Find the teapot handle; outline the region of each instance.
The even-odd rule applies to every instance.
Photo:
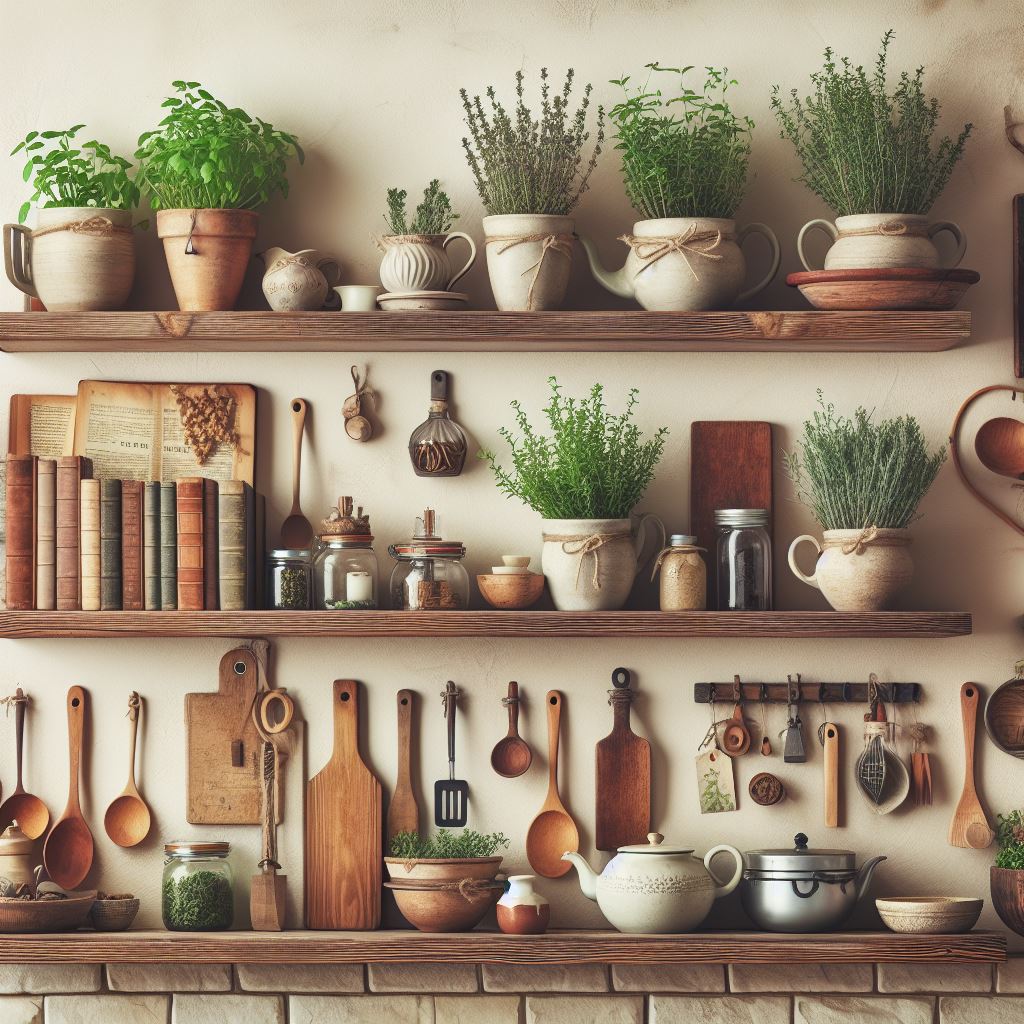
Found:
[[[945,269],[954,268],[958,266],[964,256],[966,248],[966,238],[958,225],[952,222],[945,221],[934,223],[928,227],[928,239],[933,239],[936,234],[946,231],[952,234],[957,246],[957,250],[951,263]]]
[[[737,244],[741,245],[746,237],[752,233],[760,233],[768,240],[772,253],[770,267],[766,275],[757,283],[741,292],[737,297],[738,302],[758,293],[768,286],[777,274],[780,263],[780,247],[777,237],[770,227],[761,223],[751,223],[742,228],[737,234]]]
[[[829,235],[833,243],[838,239],[838,230],[833,222],[823,219],[814,219],[805,224],[797,235],[797,249],[800,260],[806,271],[812,271],[816,270],[809,264],[804,252],[803,245],[806,234],[813,229],[818,229]]]
[[[714,881],[715,877],[711,871],[710,864],[715,855],[721,852],[728,852],[734,857],[736,864],[735,870],[729,881],[722,885],[716,885],[713,891],[713,898],[717,899],[729,894],[736,888],[740,881],[744,870],[743,856],[737,848],[727,844],[722,844],[714,847],[706,853],[703,862],[706,869]]]
[[[822,552],[822,547],[816,538],[811,535],[802,535],[793,540],[788,550],[788,565],[796,577],[806,584],[820,590],[816,571],[808,576],[797,565],[795,554],[797,547],[804,542],[809,542],[813,544],[819,557]]]
[[[468,243],[470,250],[470,255],[468,260],[465,264],[446,284],[445,290],[451,290],[452,286],[456,283],[469,271],[476,259],[477,255],[477,251],[475,243],[469,235],[462,232],[455,231],[448,234],[445,238],[442,244],[442,248],[446,250],[448,245],[455,239],[463,239]]]
[[[656,551],[662,550],[665,546],[666,531],[663,523],[657,515],[648,513],[642,516],[638,521],[634,545],[634,549],[638,571],[651,561]],[[647,534],[647,525],[649,521],[653,522],[657,531],[657,537],[661,540],[647,558],[642,557],[646,546]]]
[[[32,231],[26,225],[10,223],[3,226],[4,244],[4,258],[7,277],[13,285],[26,294],[38,298],[38,293],[31,277],[31,247]]]

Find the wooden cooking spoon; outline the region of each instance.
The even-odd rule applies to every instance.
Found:
[[[309,547],[313,537],[313,529],[311,523],[302,513],[300,506],[300,490],[302,445],[307,404],[302,398],[295,398],[291,402],[293,425],[293,500],[290,514],[282,523],[280,533],[280,543],[283,548],[296,549],[304,549]]]
[[[950,845],[963,848],[984,849],[990,846],[994,838],[994,833],[990,827],[976,791],[974,767],[974,756],[976,723],[979,700],[979,689],[976,683],[966,681],[961,688],[960,694],[964,734],[965,756],[965,774],[963,791],[951,822],[948,841]]]
[[[549,782],[547,795],[540,811],[531,824],[526,839],[526,850],[529,863],[538,874],[550,878],[560,877],[573,868],[571,862],[562,860],[562,855],[567,852],[579,852],[579,834],[576,824],[566,810],[559,796],[557,778],[560,718],[563,697],[558,691],[552,690],[547,693]]]
[[[22,780],[22,761],[24,722],[27,699],[20,686],[16,691],[16,744],[17,782],[15,790],[0,807],[0,830],[4,829],[16,820],[22,832],[31,839],[38,839],[46,830],[49,823],[49,812],[42,800],[36,796],[25,791]]]
[[[79,792],[80,761],[86,698],[86,693],[81,686],[71,686],[67,696],[69,743],[69,792],[67,806],[47,837],[43,848],[43,862],[50,879],[66,890],[73,890],[83,881],[92,866],[94,851],[93,837],[82,815]]]
[[[979,459],[985,467],[997,474],[1017,479],[1024,479],[1024,422],[1010,417],[998,417],[987,421],[978,430],[975,440],[975,449]]]
[[[107,809],[104,824],[107,835],[116,845],[127,848],[137,846],[148,834],[151,824],[151,814],[137,787],[135,779],[135,762],[137,733],[141,699],[134,690],[129,697],[130,744],[128,781],[122,794],[115,799]]]
[[[519,702],[518,683],[511,680],[508,685],[508,694],[505,700],[508,710],[508,734],[494,746],[491,756],[491,764],[496,773],[507,778],[514,778],[526,773],[532,762],[532,753],[530,748],[518,733]]]

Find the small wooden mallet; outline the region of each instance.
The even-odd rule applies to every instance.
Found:
[[[261,872],[251,877],[250,912],[252,929],[258,931],[279,931],[284,929],[287,876],[278,873],[280,866],[277,860],[276,812],[275,799],[275,749],[270,742],[262,742],[263,785],[262,820],[262,856],[259,865]]]

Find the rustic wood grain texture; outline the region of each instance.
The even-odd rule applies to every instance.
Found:
[[[397,692],[397,774],[395,786],[389,802],[387,818],[387,836],[389,844],[395,835],[406,831],[419,832],[419,810],[411,777],[412,745],[412,720],[414,696],[412,690],[402,689]]]

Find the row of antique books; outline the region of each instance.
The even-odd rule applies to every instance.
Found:
[[[90,459],[80,456],[51,459],[28,455],[8,455],[6,501],[6,607],[23,610],[243,610],[261,607],[263,548],[263,502],[248,483],[191,477],[170,482],[92,479]]]

